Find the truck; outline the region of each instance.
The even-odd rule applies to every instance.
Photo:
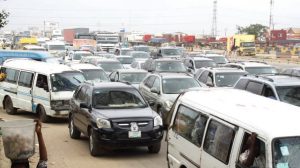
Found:
[[[81,34],[88,34],[89,32],[89,28],[73,28],[69,29],[64,29],[63,32],[64,41],[69,44],[73,44],[73,41],[76,35]]]
[[[106,32],[98,32],[100,33],[96,33],[96,34],[97,48],[98,51],[110,51],[114,50],[114,49],[119,47],[120,43],[120,37],[118,33]]]
[[[255,40],[255,35],[238,34],[227,38],[227,50],[229,53],[235,51],[240,56],[252,56],[256,55]]]

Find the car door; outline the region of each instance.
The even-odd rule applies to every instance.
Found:
[[[90,123],[91,119],[91,113],[90,108],[81,108],[79,112],[79,118],[82,124],[83,129],[82,132],[87,135],[87,130],[89,129],[87,129]],[[86,104],[89,107],[91,107],[92,103],[91,99],[92,97],[92,92],[90,88],[86,86],[86,88],[84,94],[83,93],[83,98],[82,102]]]
[[[201,159],[200,157],[201,162],[200,167],[207,168],[229,168],[230,166],[229,162],[231,157],[232,148],[236,133],[237,128],[233,125],[222,120],[215,118],[211,118],[209,121],[204,139],[203,146],[203,150],[201,153]]]
[[[175,168],[181,167],[196,168],[200,168],[200,158],[202,150],[202,145],[204,132],[207,124],[208,117],[200,112],[198,111],[183,105],[179,105],[177,112],[170,130],[168,132],[168,158],[170,167]]]
[[[33,99],[34,109],[39,104],[43,105],[45,109],[50,109],[51,108],[50,101],[51,101],[49,85],[51,82],[50,83],[50,78],[46,75],[40,74],[36,74],[35,81],[35,86],[34,86],[32,91],[33,95]],[[46,111],[47,114],[47,110]]]
[[[20,74],[18,84],[17,93],[17,97],[19,101],[19,107],[27,111],[33,111],[33,103],[32,88],[34,76],[34,73],[30,72],[21,71]]]
[[[87,130],[85,130],[85,126],[84,122],[85,118],[83,115],[83,112],[84,110],[80,108],[80,103],[84,103],[85,99],[85,95],[87,88],[86,86],[82,86],[75,97],[75,101],[74,102],[76,107],[75,112],[73,118],[74,116],[73,120],[74,118],[74,125],[82,132]]]

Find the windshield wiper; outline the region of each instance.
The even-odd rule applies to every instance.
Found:
[[[75,77],[72,78],[75,79],[78,83],[82,83],[80,80]]]

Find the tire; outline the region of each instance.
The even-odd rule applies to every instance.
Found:
[[[148,149],[149,153],[159,153],[159,152],[161,148],[161,142],[155,144],[154,145],[148,146]]]
[[[94,129],[90,129],[89,142],[89,146],[90,154],[93,156],[99,156],[104,154],[104,149],[100,147],[98,143],[96,137],[95,139],[95,134],[93,130]]]
[[[45,123],[49,122],[50,118],[51,117],[47,116],[46,112],[43,106],[41,105],[39,106],[38,107],[38,116],[41,122],[42,121],[44,123]]]
[[[13,107],[13,103],[10,97],[6,97],[4,101],[4,105],[6,113],[10,115],[12,115],[16,114],[17,110],[17,109]]]
[[[69,133],[71,138],[74,139],[79,139],[81,134],[81,133],[76,127],[74,124],[74,121],[72,116],[70,117],[69,126]]]

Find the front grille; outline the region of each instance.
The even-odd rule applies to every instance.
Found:
[[[129,130],[131,129],[131,123],[136,123],[139,128],[139,130],[143,131],[143,130],[147,129],[147,130],[151,128],[152,130],[153,126],[153,119],[151,118],[129,118],[125,119],[118,119],[112,120],[112,124],[114,129]]]

